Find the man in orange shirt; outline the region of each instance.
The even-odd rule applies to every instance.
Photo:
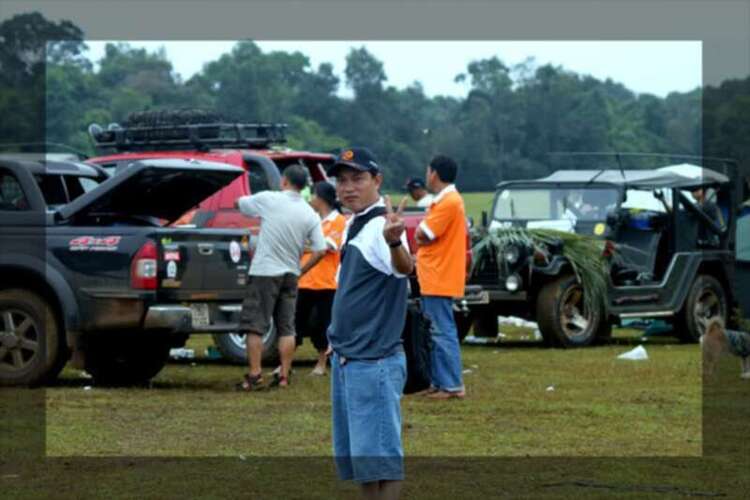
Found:
[[[464,296],[466,269],[466,249],[467,227],[463,199],[454,186],[458,168],[454,160],[446,156],[438,155],[427,165],[426,176],[427,187],[436,194],[426,216],[417,229],[416,240],[419,246],[417,254],[417,275],[422,295],[421,302],[424,313],[431,321],[432,338],[431,367],[431,386],[427,396],[434,399],[464,398],[465,392],[462,377],[461,354],[453,311],[453,298]]]
[[[296,312],[296,323],[297,345],[300,345],[303,332],[309,335],[318,353],[318,362],[312,372],[313,375],[326,375],[326,352],[328,345],[326,333],[331,320],[331,310],[336,289],[336,276],[340,260],[340,252],[343,235],[347,219],[340,213],[335,188],[332,184],[321,180],[313,186],[310,204],[322,219],[321,225],[327,247],[325,256],[310,271],[300,278]],[[301,264],[303,267],[313,254],[307,250],[303,255]]]

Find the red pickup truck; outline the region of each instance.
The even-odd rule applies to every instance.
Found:
[[[215,228],[247,228],[252,235],[257,235],[260,224],[259,219],[246,217],[234,208],[234,202],[239,197],[267,190],[279,189],[282,170],[288,165],[299,164],[306,166],[314,182],[327,179],[326,171],[336,158],[332,154],[297,151],[279,147],[284,141],[285,124],[196,123],[178,116],[178,123],[154,124],[153,115],[149,116],[139,113],[139,119],[147,118],[148,125],[138,124],[123,128],[113,125],[106,130],[93,124],[89,130],[98,150],[110,153],[87,159],[115,174],[137,160],[166,158],[216,162],[242,167],[246,172],[230,184],[206,199],[179,219],[174,225]],[[245,362],[244,334],[214,335],[216,346],[225,358],[235,362]],[[424,210],[414,208],[405,212],[408,239],[412,253],[416,253],[415,231],[424,214]],[[469,328],[466,306],[460,307],[461,301],[457,301],[457,316],[461,339],[465,336]],[[275,330],[272,326],[264,337],[267,358],[275,357]],[[467,237],[467,255],[471,256],[470,241]],[[412,279],[412,289],[417,290],[416,279]]]

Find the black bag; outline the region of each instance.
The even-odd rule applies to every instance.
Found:
[[[423,314],[419,305],[415,303],[410,303],[407,310],[407,316],[405,328],[402,337],[407,367],[407,378],[403,394],[410,394],[426,389],[430,386],[431,356],[431,341],[430,320]]]

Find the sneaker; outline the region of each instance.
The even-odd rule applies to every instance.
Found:
[[[326,374],[326,370],[325,366],[316,366],[310,373],[310,375],[317,376],[325,376]]]
[[[251,392],[262,390],[266,388],[263,384],[263,379],[262,374],[260,374],[253,376],[249,374],[245,374],[243,377],[243,381],[235,385],[238,391]]]
[[[461,399],[465,399],[464,398],[466,394],[464,390],[452,392],[440,390],[431,393],[426,396],[427,398],[435,400]]]

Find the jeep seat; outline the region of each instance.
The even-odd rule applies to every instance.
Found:
[[[622,231],[618,240],[618,254],[621,258],[621,264],[616,268],[614,276],[615,281],[643,279],[650,280],[654,277],[656,264],[660,242],[663,236],[661,232],[652,230],[645,231],[641,230],[634,230],[629,228]]]

